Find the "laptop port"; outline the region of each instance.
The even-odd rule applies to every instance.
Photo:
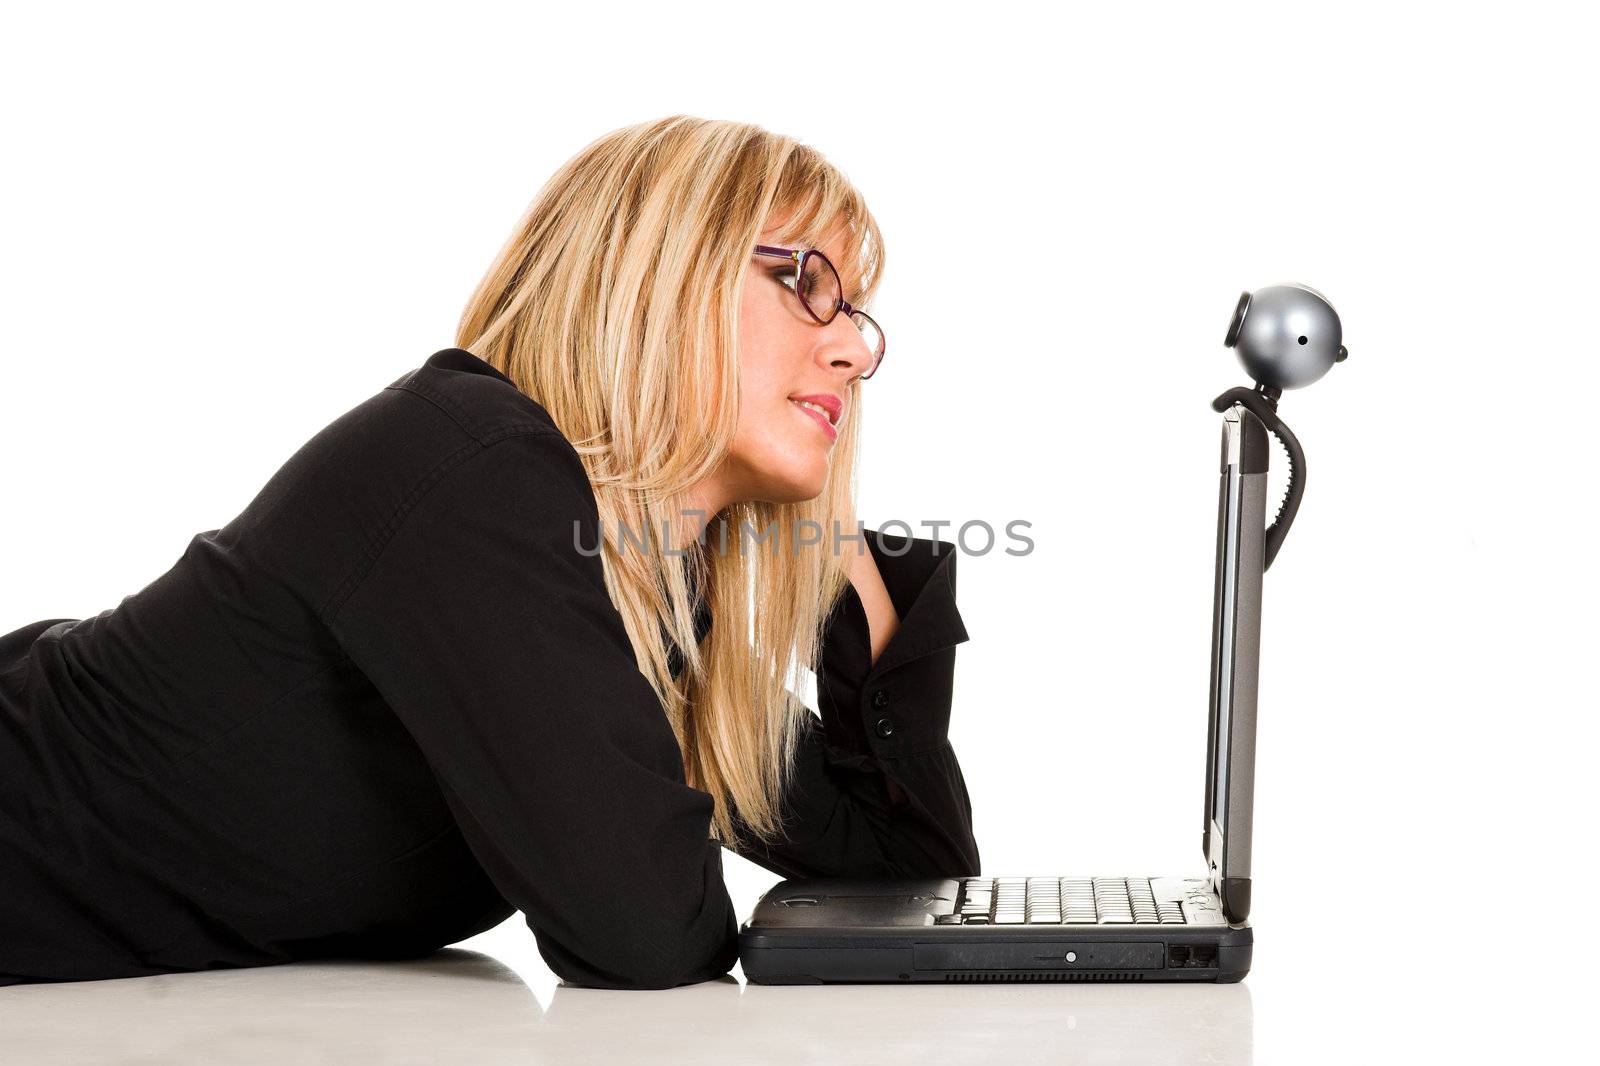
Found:
[[[1170,945],[1168,949],[1167,964],[1169,968],[1182,968],[1187,964],[1190,957],[1190,948],[1182,945]]]
[[[1217,956],[1217,947],[1214,943],[1209,945],[1196,945],[1191,948],[1187,965],[1197,967],[1215,967]]]

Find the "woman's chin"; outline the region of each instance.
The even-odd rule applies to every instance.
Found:
[[[799,503],[817,499],[825,489],[827,471],[825,466],[820,474],[810,473],[803,475],[793,472],[785,476],[768,479],[759,498],[766,502],[781,504]]]

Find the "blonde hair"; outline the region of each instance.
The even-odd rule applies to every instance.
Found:
[[[836,531],[853,532],[860,384],[854,381],[825,487],[816,499],[797,503],[735,502],[708,520],[702,541],[667,555],[654,535],[641,550],[643,530],[679,529],[686,489],[716,470],[735,436],[739,393],[738,313],[741,288],[757,237],[774,218],[785,222],[777,241],[792,246],[840,233],[846,299],[859,306],[876,290],[884,262],[880,232],[860,193],[813,148],[753,125],[677,115],[618,129],[596,140],[563,165],[540,190],[463,310],[456,343],[497,368],[547,411],[581,457],[597,501],[606,587],[625,624],[639,669],[655,690],[682,752],[686,782],[714,798],[711,837],[731,846],[749,834],[768,842],[781,832],[778,803],[792,768],[804,706],[788,687],[793,663],[815,669],[823,625],[848,582],[843,556],[830,549]],[[703,645],[696,643],[691,583],[703,592],[715,622]],[[684,666],[674,680],[666,640],[675,644]],[[772,530],[766,546],[750,538]]]

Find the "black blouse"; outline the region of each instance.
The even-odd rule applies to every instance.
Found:
[[[606,591],[600,557],[576,549],[598,543],[597,507],[578,455],[542,407],[472,353],[451,347],[335,420],[298,450],[231,523],[194,536],[170,570],[93,618],[39,620],[0,637],[0,984],[121,977],[328,957],[410,958],[485,931],[520,909],[548,966],[569,983],[604,987],[665,988],[725,974],[737,960],[736,917],[722,878],[721,847],[708,839],[712,798],[685,785],[680,752]],[[783,801],[784,843],[739,852],[782,876],[934,876],[978,873],[969,796],[947,736],[955,646],[968,638],[955,604],[955,552],[951,544],[868,531],[868,540],[902,624],[874,664],[861,601],[849,587],[827,624],[818,683],[820,718],[808,714],[796,777]]]

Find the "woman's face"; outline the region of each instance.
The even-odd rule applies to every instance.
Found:
[[[752,254],[741,294],[739,325],[740,388],[739,413],[733,445],[720,471],[722,504],[748,499],[784,503],[813,499],[823,492],[838,431],[852,415],[848,386],[871,367],[872,354],[849,315],[839,314],[825,327],[810,317],[793,291],[794,261]],[[838,239],[826,241],[819,248],[839,269],[846,293],[851,292],[855,274],[846,267]],[[777,244],[777,228],[763,232],[757,243]],[[802,407],[797,400],[812,396],[821,411]],[[830,429],[827,407],[837,412]]]

